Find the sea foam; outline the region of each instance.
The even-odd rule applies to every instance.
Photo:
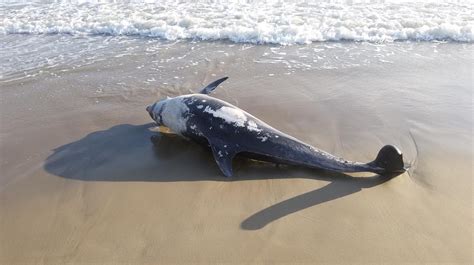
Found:
[[[392,3],[360,4],[317,2],[246,1],[209,3],[213,1],[186,2],[170,1],[161,1],[157,3],[65,3],[41,3],[26,5],[10,5],[4,4],[0,6],[0,34],[60,34],[83,35],[141,36],[171,40],[187,39],[200,40],[228,40],[235,42],[262,44],[303,44],[326,41],[357,41],[384,42],[409,40],[418,41],[447,41],[474,42],[474,18],[472,5],[455,3]]]

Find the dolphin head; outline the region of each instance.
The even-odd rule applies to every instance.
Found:
[[[175,132],[179,134],[187,130],[187,123],[189,116],[189,109],[186,103],[184,102],[186,98],[194,94],[186,95],[179,96],[172,98],[167,97],[167,98],[156,102],[152,104],[147,106],[146,109],[152,119],[156,122],[158,126],[165,126],[169,128]],[[213,91],[217,86],[229,77],[224,77],[213,82],[208,85],[202,89],[199,93],[207,95]]]
[[[166,106],[167,101],[169,101],[169,98],[166,98],[168,99],[161,100],[154,103],[146,107],[146,111],[148,112],[150,116],[159,126],[164,125],[163,122],[162,114]]]
[[[152,119],[156,122],[158,126],[162,126],[167,127],[175,133],[180,134],[187,130],[187,121],[189,117],[189,109],[183,100],[187,98],[186,94],[178,97],[168,98],[158,101],[146,107],[146,109]]]

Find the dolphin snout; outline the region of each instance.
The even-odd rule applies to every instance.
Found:
[[[154,116],[152,112],[153,108],[153,105],[148,105],[146,108],[146,110],[152,119],[154,120]]]

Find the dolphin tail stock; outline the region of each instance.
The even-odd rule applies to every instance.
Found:
[[[403,156],[400,150],[396,147],[392,145],[386,145],[381,148],[375,160],[369,163],[371,165],[381,169],[379,173],[383,175],[386,174],[402,173],[406,171],[403,160]]]

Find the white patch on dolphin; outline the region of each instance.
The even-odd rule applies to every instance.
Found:
[[[198,105],[197,108],[199,109],[201,109],[205,106],[201,105]]]
[[[251,131],[261,132],[262,130],[263,129],[259,129],[257,125],[253,120],[249,120],[248,122],[247,129]]]
[[[241,110],[235,108],[224,106],[214,111],[211,107],[207,106],[206,107],[203,111],[212,114],[214,117],[223,119],[226,123],[233,124],[240,127],[244,127],[245,123],[247,120],[245,113]]]
[[[268,138],[269,137],[263,136],[258,136],[257,138],[261,140],[263,142],[265,142]]]

